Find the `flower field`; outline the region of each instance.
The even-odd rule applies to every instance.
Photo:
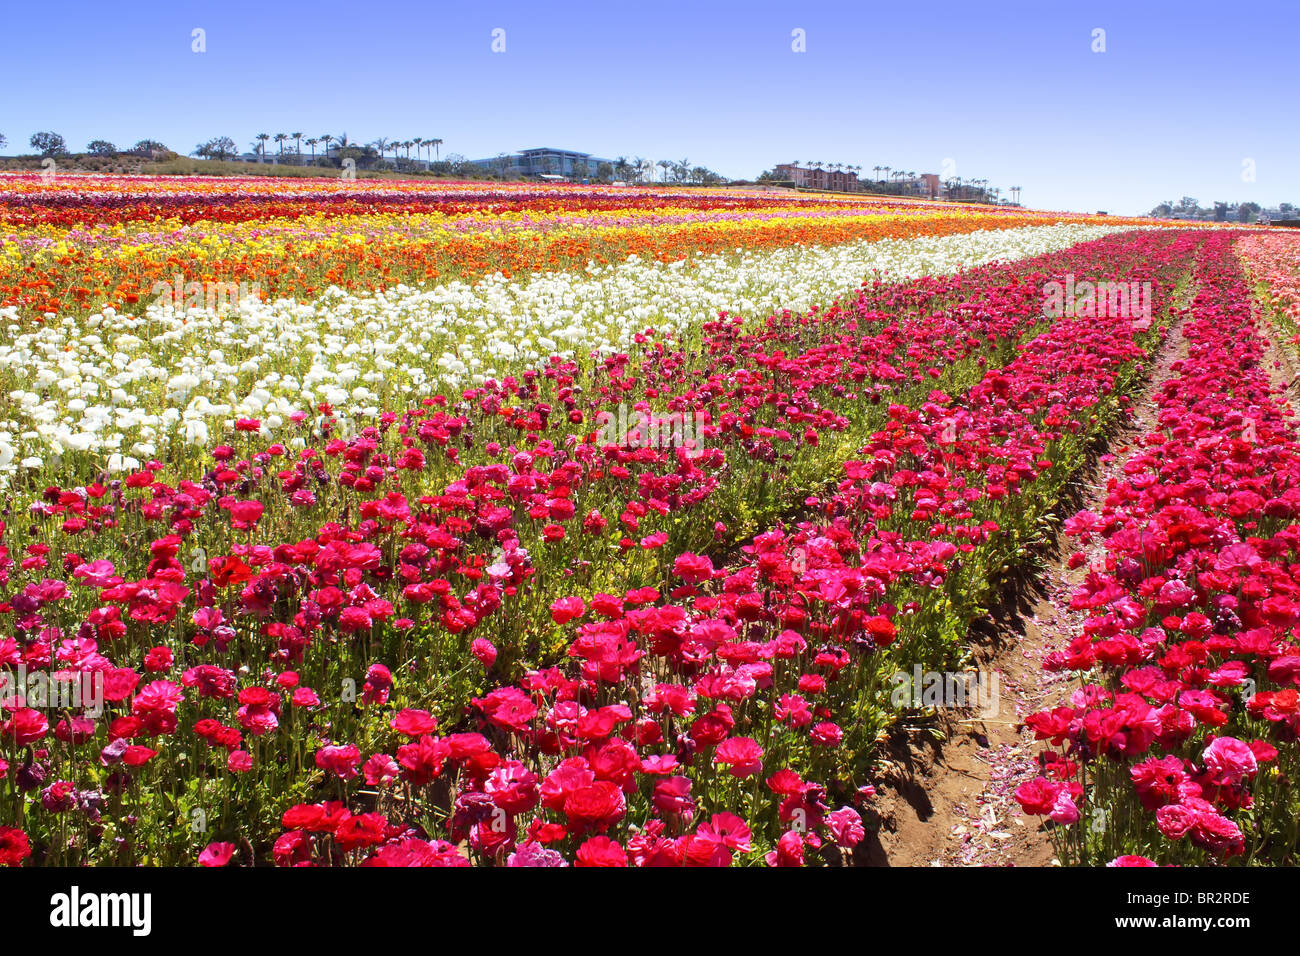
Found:
[[[914,708],[891,697],[898,672],[960,670],[970,662],[971,628],[1063,527],[1087,576],[1073,600],[1080,630],[1043,667],[1078,677],[1067,701],[1026,718],[1043,745],[1039,774],[1015,790],[1024,812],[1045,819],[1064,863],[1294,863],[1300,619],[1300,441],[1274,369],[1272,330],[1295,336],[1300,243],[1285,236],[962,204],[739,190],[365,182],[5,176],[0,189],[0,653],[0,862],[15,865],[613,866],[854,865],[874,827],[879,752]],[[1080,280],[1148,291],[1143,308],[1048,308],[1048,291]],[[1108,441],[1123,463],[1099,510],[1067,510]],[[1172,378],[1151,387],[1153,365],[1175,353]]]
[[[187,281],[210,276],[226,281],[256,280],[265,298],[310,298],[330,287],[354,291],[499,273],[504,275],[608,264],[635,255],[644,260],[672,262],[714,253],[745,252],[870,239],[942,236],[1087,217],[898,199],[889,201],[756,192],[677,189],[570,188],[463,184],[452,187],[397,182],[380,185],[330,181],[310,183],[97,177],[49,182],[33,177],[7,177],[0,185],[0,303],[32,316],[103,310],[142,312],[157,281],[171,281],[179,265]]]

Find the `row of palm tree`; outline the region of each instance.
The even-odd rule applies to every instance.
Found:
[[[857,165],[840,163],[836,162],[830,163],[826,163],[822,161],[810,161],[810,167],[819,170],[826,169],[833,172],[840,172],[857,174],[861,172],[863,167]],[[791,165],[798,166],[800,162],[799,160],[794,160]]]
[[[917,174],[913,171],[907,171],[895,168],[885,165],[871,167],[876,174],[876,182],[883,182],[887,181],[896,182],[915,182],[917,178]],[[886,174],[883,178],[881,175],[882,172]]]
[[[990,201],[996,204],[1001,202],[1002,187],[990,187],[990,181],[986,179],[971,179],[967,180],[960,177],[953,177],[945,182],[951,196],[961,199],[968,198],[986,202]],[[1008,191],[1012,194],[1012,202],[1018,205],[1021,187],[1017,186],[1011,186]]]
[[[322,134],[316,137],[304,138],[303,132],[281,133],[276,134],[258,133],[252,142],[253,152],[265,160],[268,142],[276,142],[279,156],[284,156],[287,142],[292,140],[296,146],[290,151],[291,155],[301,156],[302,144],[306,144],[310,150],[311,160],[315,160],[317,146],[325,153],[331,148],[343,149],[362,145],[348,139],[347,134]],[[431,151],[435,159],[440,158],[440,148],[444,140],[434,137],[415,137],[404,140],[391,140],[386,137],[381,137],[370,144],[383,158],[391,149],[395,161],[399,150],[405,150],[406,159],[410,159],[410,150],[415,147],[418,159],[425,150]]]
[[[410,152],[412,148],[416,148],[417,158],[421,160],[423,151],[427,149],[434,153],[434,159],[440,158],[439,149],[443,142],[440,138],[427,138],[416,137],[405,140],[391,140],[385,137],[379,137],[370,145],[377,150],[382,158],[391,150],[395,162],[400,149],[405,152],[406,159],[411,159]]]

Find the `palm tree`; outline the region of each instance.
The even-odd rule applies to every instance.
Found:
[[[435,157],[436,158],[440,157],[439,148],[443,143],[443,140],[440,138],[433,138],[426,141],[434,147]]]
[[[274,139],[278,145],[278,154],[282,157],[284,150],[284,143],[289,138],[288,134],[282,132],[275,134]]]
[[[271,139],[270,134],[264,133],[258,133],[255,138],[258,144],[254,149],[260,151],[261,161],[265,163],[266,142]]]
[[[371,145],[379,152],[381,160],[384,159],[387,149],[389,149],[391,145],[389,140],[385,137],[380,136]]]
[[[303,136],[303,133],[299,132],[290,134],[291,138],[295,140],[296,144],[296,151],[300,156],[301,150],[301,144]]]
[[[315,156],[315,147],[319,141],[316,137],[312,137],[305,140],[306,144],[309,146],[311,153],[311,158],[314,164]]]
[[[657,161],[657,165],[663,169],[663,182],[667,182],[668,169],[672,166],[671,160],[662,160]]]
[[[356,143],[350,140],[347,133],[344,132],[335,136],[328,134],[324,137],[326,143],[327,151],[331,143],[341,152],[345,149],[358,147]]]

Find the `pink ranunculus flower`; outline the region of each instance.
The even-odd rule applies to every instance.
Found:
[[[585,603],[582,599],[574,596],[557,599],[550,606],[552,620],[558,625],[562,625],[573,619],[580,617],[585,613],[586,607]]]
[[[225,842],[212,842],[200,854],[198,861],[200,866],[217,868],[226,866],[230,862],[236,848],[235,843]]]
[[[1078,822],[1080,815],[1068,787],[1062,787],[1057,795],[1048,817],[1054,822],[1062,825],[1070,825]]]
[[[471,644],[471,654],[486,668],[491,668],[499,655],[497,649],[489,640],[482,638],[477,638]]]
[[[238,501],[231,505],[230,512],[234,528],[245,529],[255,526],[262,516],[264,511],[264,506],[261,501],[254,500]]]
[[[710,579],[714,572],[714,565],[708,557],[685,551],[674,560],[674,573],[690,584],[696,584]]]
[[[1224,736],[1216,738],[1205,750],[1201,756],[1206,768],[1214,774],[1214,782],[1223,785],[1235,785],[1245,778],[1254,775],[1258,768],[1256,757],[1249,745],[1239,739]]]
[[[854,848],[865,836],[865,831],[860,814],[851,807],[843,807],[827,815],[826,822],[836,844],[847,849]]]
[[[1159,808],[1156,812],[1157,825],[1163,835],[1172,840],[1178,840],[1185,836],[1197,824],[1198,812],[1182,804],[1170,804]]]
[[[714,763],[730,765],[730,775],[740,778],[751,776],[761,770],[763,750],[751,737],[731,737],[719,744],[715,752]]]

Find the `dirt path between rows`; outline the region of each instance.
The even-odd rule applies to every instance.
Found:
[[[873,805],[881,826],[871,837],[867,863],[886,866],[1056,866],[1053,844],[1037,819],[1025,816],[1012,796],[1018,785],[1036,776],[1039,745],[1022,722],[1031,713],[1058,705],[1078,686],[1068,674],[1043,671],[1042,659],[1082,632],[1083,614],[1069,610],[1070,596],[1086,575],[1086,565],[1072,571],[1068,566],[1069,549],[1059,545],[1054,553],[1043,556],[1040,566],[1005,586],[1000,607],[972,628],[971,645],[975,668],[998,677],[999,707],[988,717],[968,712],[928,728],[913,728],[895,742]],[[1153,397],[1174,374],[1171,365],[1188,354],[1180,315],[1171,327],[1150,368],[1143,388],[1134,397],[1129,423],[1117,430],[1077,487],[1075,498],[1061,505],[1059,518],[1081,509],[1101,510],[1109,480],[1118,474],[1131,449],[1129,443],[1155,426],[1157,410]],[[1089,563],[1100,554],[1100,542],[1088,553]]]

